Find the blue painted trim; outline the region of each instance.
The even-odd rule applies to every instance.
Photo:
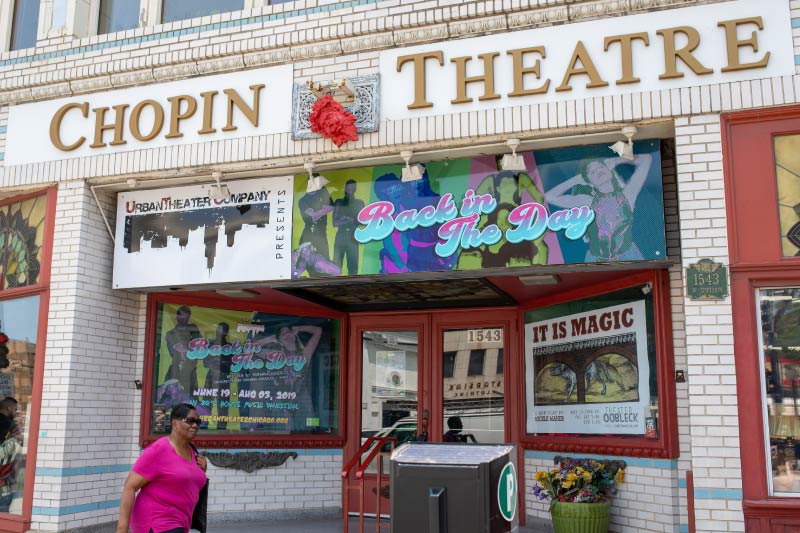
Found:
[[[791,22],[792,28],[800,28],[800,18],[793,18]]]
[[[674,470],[678,469],[678,460],[660,459],[633,458],[617,456],[583,455],[582,453],[581,457],[587,457],[599,460],[624,460],[628,466],[633,466],[645,468],[654,468]],[[556,454],[552,452],[546,452],[527,450],[525,452],[525,458],[543,459],[552,462],[553,458]]]
[[[126,39],[121,39],[70,49],[22,57],[0,61],[0,67],[46,60],[125,46],[185,35],[217,30],[232,27],[241,27],[254,24],[260,24],[322,12],[380,3],[385,0],[352,0],[326,5],[323,10],[318,7],[301,9],[292,11],[239,19],[178,30],[145,35]]]
[[[679,533],[689,533],[689,528],[688,524],[680,524],[679,527]]]
[[[3,134],[7,132],[7,126],[0,126],[0,134]]]
[[[119,507],[121,501],[117,500],[113,500],[111,501],[97,502],[79,505],[76,505],[64,507],[48,507],[34,506],[32,510],[32,515],[61,516],[75,514],[99,510]]]
[[[682,478],[679,478],[678,481],[678,488],[683,488],[684,490],[687,486],[686,479]]]
[[[36,468],[36,476],[65,477],[104,474],[108,473],[129,472],[133,465],[129,464],[115,465],[85,467],[65,468]],[[343,456],[343,449],[298,449],[294,450],[262,449],[231,449],[225,450],[215,449],[212,451],[229,453],[258,452],[270,451],[281,452],[291,451],[296,453],[300,456]]]
[[[4,155],[5,155],[4,153],[0,153],[0,161],[3,161],[4,159]]]
[[[742,500],[743,497],[741,489],[701,489],[695,488],[694,493],[695,499],[705,499],[728,500]]]
[[[794,57],[795,63],[796,65],[800,65],[800,55],[798,55]]]

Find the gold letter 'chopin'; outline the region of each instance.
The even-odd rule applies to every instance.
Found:
[[[134,138],[140,141],[149,141],[156,137],[161,131],[163,127],[164,117],[164,111],[162,107],[157,101],[151,100],[144,100],[136,105],[132,111],[130,119],[130,130]],[[140,117],[141,113],[146,106],[151,106],[154,111],[154,124],[149,134],[142,135],[140,128]]]
[[[105,130],[114,130],[114,135],[113,140],[109,145],[114,146],[123,145],[128,143],[123,138],[123,134],[125,110],[129,107],[127,104],[113,106],[115,113],[114,124],[105,124],[105,114],[109,108],[105,107],[92,109],[96,116],[94,143],[89,146],[92,148],[98,148],[107,146],[103,139]]]
[[[645,46],[649,46],[649,41],[648,34],[644,32],[627,34],[606,37],[604,41],[604,51],[608,51],[611,44],[616,42],[620,42],[620,48],[622,68],[622,77],[616,81],[617,85],[636,83],[640,81],[639,77],[634,77],[633,72],[632,45],[632,40],[641,40]]]
[[[235,105],[256,128],[259,121],[260,91],[266,86],[263,84],[249,86],[253,94],[253,106],[252,108],[247,105],[235,90],[231,89],[226,89],[222,91],[228,96],[227,117],[227,121],[226,126],[222,128],[222,131],[233,131],[237,129],[233,124],[233,109]]]
[[[50,125],[50,135],[51,143],[57,148],[62,151],[72,151],[80,147],[86,141],[86,137],[82,136],[74,143],[70,145],[65,145],[62,141],[60,133],[61,125],[65,115],[72,109],[80,109],[84,118],[88,118],[89,108],[89,102],[82,103],[73,103],[67,104],[60,108],[54,115]]]
[[[171,104],[170,109],[170,128],[168,133],[164,138],[179,138],[184,136],[180,131],[180,121],[189,118],[194,115],[197,108],[197,101],[193,97],[186,95],[180,95],[173,97],[169,97],[168,100]],[[182,102],[187,102],[187,107],[185,111],[181,112]]]
[[[408,105],[408,109],[416,109],[433,107],[432,103],[427,101],[426,96],[426,72],[425,63],[427,59],[436,59],[441,67],[444,64],[442,51],[431,52],[402,56],[397,57],[397,72],[401,72],[403,65],[411,60],[414,65],[414,100],[412,104]]]
[[[763,30],[763,21],[761,17],[752,17],[741,19],[718,22],[718,26],[725,28],[727,49],[728,65],[722,69],[722,72],[728,72],[766,67],[769,61],[770,55],[768,51],[761,60],[749,63],[740,63],[739,52],[739,48],[745,46],[752,46],[754,54],[758,52],[758,44],[756,32],[752,32],[750,38],[746,40],[738,40],[737,27],[743,24],[755,24],[759,30]]]
[[[657,34],[662,36],[664,43],[664,49],[665,71],[658,79],[667,79],[680,78],[684,77],[684,73],[677,70],[677,58],[680,58],[696,75],[704,75],[713,73],[713,70],[705,67],[690,53],[699,46],[700,38],[698,31],[694,28],[686,26],[657,30]],[[675,36],[678,32],[687,36],[688,42],[683,48],[675,50]]]
[[[467,77],[466,72],[466,64],[473,58],[470,56],[452,58],[451,62],[456,64],[457,76],[456,84],[457,92],[457,98],[450,101],[453,104],[467,103],[472,101],[472,98],[467,96],[467,84],[472,83],[484,83],[484,94],[478,98],[481,101],[499,99],[500,95],[495,92],[494,87],[494,58],[500,55],[497,51],[478,55],[483,62],[484,71],[483,75]]]
[[[550,84],[550,80],[546,80],[544,84],[537,88],[525,89],[524,84],[524,76],[527,74],[533,74],[538,80],[540,76],[540,60],[536,59],[532,67],[524,67],[523,64],[524,55],[530,53],[538,53],[542,59],[546,58],[545,49],[544,45],[535,47],[510,50],[506,53],[512,56],[514,83],[514,90],[507,95],[510,97],[532,95],[543,94],[547,92]]]

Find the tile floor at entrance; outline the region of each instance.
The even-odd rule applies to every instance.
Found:
[[[320,519],[318,520],[294,521],[274,521],[270,523],[258,522],[241,522],[213,523],[209,525],[208,533],[338,533],[343,531],[342,520]],[[519,533],[552,533],[552,528],[547,525],[539,525],[533,526],[529,524],[519,529]],[[366,519],[364,529],[365,533],[375,533],[376,529],[373,520]],[[351,518],[349,526],[349,533],[358,533],[358,518]],[[385,521],[381,528],[381,533],[389,533],[389,522]]]

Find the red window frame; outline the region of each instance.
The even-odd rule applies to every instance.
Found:
[[[155,293],[148,295],[147,307],[146,338],[143,377],[143,387],[142,406],[140,418],[140,445],[142,449],[165,435],[153,434],[151,426],[152,416],[152,399],[154,379],[155,342],[158,308],[159,304],[176,304],[246,311],[256,311],[286,315],[332,318],[340,320],[339,373],[338,409],[339,413],[339,427],[336,435],[273,435],[261,433],[249,434],[205,435],[201,431],[193,442],[196,446],[204,448],[343,448],[345,441],[346,427],[345,387],[346,383],[347,315],[333,311],[327,312],[310,311],[301,307],[275,306],[245,301],[233,303],[230,299],[187,296],[170,293]]]
[[[635,457],[662,458],[677,458],[679,453],[677,409],[676,402],[674,352],[672,342],[672,321],[668,272],[664,270],[650,270],[608,282],[600,283],[557,294],[521,305],[519,331],[524,332],[524,318],[527,311],[617,291],[650,282],[653,287],[653,296],[658,396],[659,420],[659,436],[655,439],[638,436],[606,435],[583,435],[579,437],[556,435],[533,435],[525,432],[527,411],[526,406],[525,387],[521,387],[519,410],[520,444],[524,449],[545,451],[583,453]],[[525,357],[519,357],[517,371],[519,376],[525,376]],[[524,354],[524,333],[519,333],[519,353]]]
[[[47,189],[3,199],[0,203],[0,207],[24,201],[39,196],[46,196],[46,212],[40,276],[38,283],[29,286],[0,290],[0,301],[11,300],[31,296],[39,296],[39,308],[33,377],[30,420],[28,438],[26,444],[26,468],[23,493],[22,515],[0,514],[0,530],[17,533],[22,533],[30,529],[32,513],[38,444],[45,360],[45,350],[47,337],[52,253],[57,197],[57,187],[51,187]]]
[[[731,261],[731,291],[738,404],[740,448],[748,457],[742,464],[743,509],[747,531],[774,531],[787,525],[800,526],[800,497],[770,496],[767,481],[767,455],[763,414],[762,379],[760,368],[761,349],[758,338],[758,325],[761,318],[756,308],[756,290],[760,288],[800,286],[800,258],[783,256],[780,241],[780,228],[773,138],[779,135],[800,134],[800,106],[788,106],[722,115],[722,141],[729,245]]]

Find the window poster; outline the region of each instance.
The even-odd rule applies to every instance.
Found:
[[[650,367],[647,342],[648,327],[645,300],[630,302],[525,324],[527,431],[531,433],[617,434],[645,435],[650,414]]]
[[[155,385],[152,398],[154,414],[152,432],[168,432],[165,413],[177,404],[186,402],[195,406],[206,430],[224,432],[249,431],[300,434],[334,433],[338,431],[339,353],[340,324],[337,319],[271,314],[262,312],[230,310],[173,304],[160,304],[155,349]]]

